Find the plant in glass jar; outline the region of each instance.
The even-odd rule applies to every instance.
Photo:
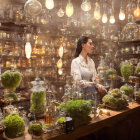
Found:
[[[44,114],[46,102],[46,88],[45,88],[41,85],[44,84],[44,81],[41,81],[40,78],[37,77],[34,82],[33,80],[31,83],[33,84],[33,88],[31,90],[32,94],[31,95],[31,103],[30,110],[35,116],[36,117],[38,115]]]
[[[11,114],[7,116],[4,120],[4,123],[6,127],[5,130],[5,136],[9,138],[16,138],[20,137],[24,135],[25,128],[24,121],[21,117],[19,117],[17,113],[11,113]]]
[[[139,75],[140,75],[140,62],[139,62],[136,67],[136,74]]]

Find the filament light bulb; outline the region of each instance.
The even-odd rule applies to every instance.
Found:
[[[125,20],[125,15],[124,10],[120,9],[119,18],[121,20]]]
[[[63,56],[63,46],[60,46],[59,50],[58,54],[59,52],[59,57],[62,58]]]
[[[114,25],[115,21],[114,15],[111,15],[110,18],[110,20],[109,20],[112,25],[113,23]]]
[[[54,8],[54,1],[52,0],[46,0],[45,4],[46,8],[50,10]]]
[[[89,0],[83,0],[82,4],[81,5],[81,9],[86,12],[90,10],[91,9],[91,5]]]
[[[94,17],[97,21],[98,20],[101,18],[100,9],[100,4],[99,6],[98,2],[96,2],[95,5]]]
[[[104,13],[102,17],[102,21],[103,23],[107,23],[108,19],[107,20],[107,15]]]
[[[30,59],[31,55],[31,46],[30,42],[26,42],[25,46],[25,50],[26,58]]]
[[[74,11],[74,9],[72,3],[70,1],[67,3],[66,10],[66,14],[69,18],[70,17],[73,15]]]

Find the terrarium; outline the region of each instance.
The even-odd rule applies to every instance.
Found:
[[[46,89],[47,88],[43,87],[44,81],[41,81],[41,79],[37,77],[34,82],[33,80],[31,83],[33,86],[33,88],[31,90],[32,94],[31,92],[31,103],[30,110],[34,115],[36,117],[39,115],[44,115],[45,108],[46,102]]]

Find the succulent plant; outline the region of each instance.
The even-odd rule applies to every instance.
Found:
[[[133,88],[131,86],[127,85],[124,85],[120,87],[120,91],[123,91],[124,94],[128,96],[132,95],[133,93]]]
[[[5,135],[10,138],[14,138],[22,136],[24,134],[25,128],[24,122],[23,118],[19,117],[17,113],[12,113],[9,115],[4,119],[4,123],[6,127],[5,130]]]
[[[15,102],[17,100],[17,96],[16,93],[9,93],[5,95],[4,98],[4,99],[8,100],[12,98]]]

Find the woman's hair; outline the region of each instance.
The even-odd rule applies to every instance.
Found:
[[[88,38],[89,40],[90,38],[86,36],[81,36],[83,37],[80,37],[77,43],[77,47],[76,50],[74,58],[75,56],[75,58],[78,57],[82,50],[82,44],[86,44],[88,42]]]

